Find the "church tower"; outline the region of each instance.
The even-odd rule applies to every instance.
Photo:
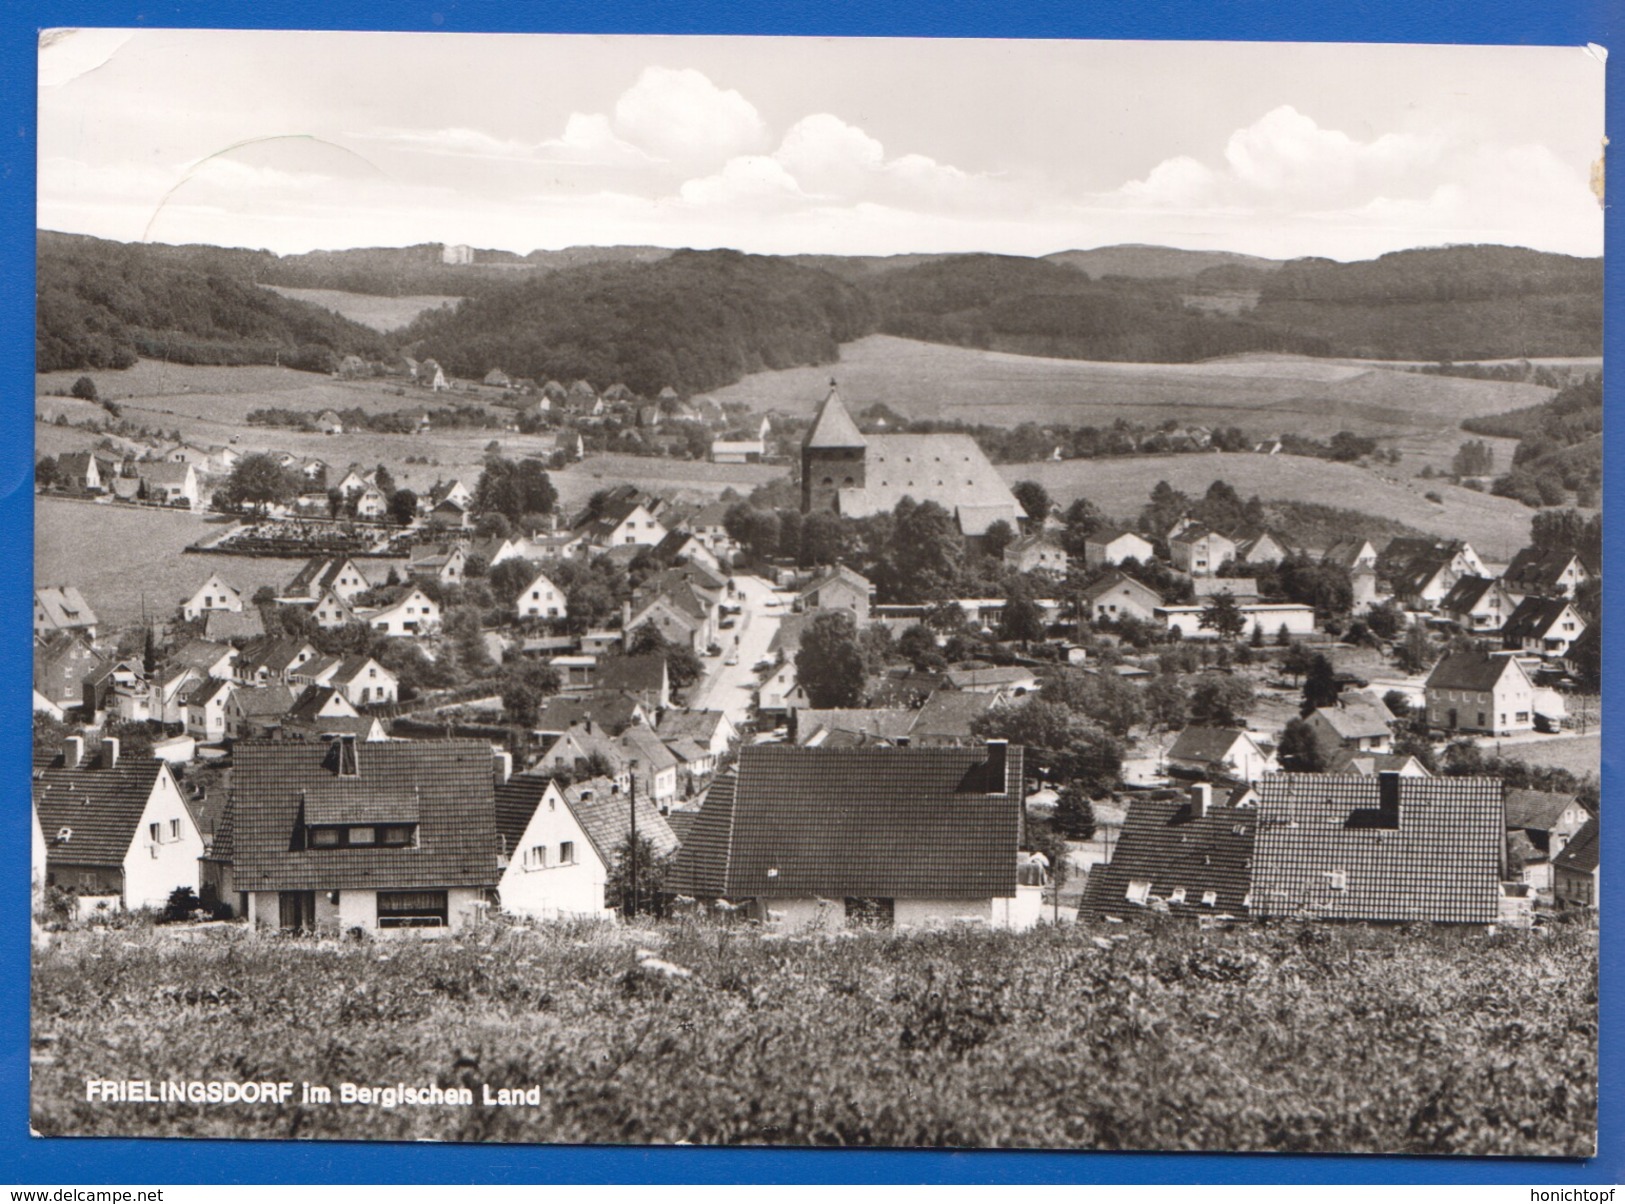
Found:
[[[865,489],[867,443],[840,397],[833,379],[829,393],[819,408],[801,449],[802,496],[802,513],[838,511],[838,494],[843,489]]]

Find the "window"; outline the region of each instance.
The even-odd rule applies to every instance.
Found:
[[[378,924],[383,929],[419,927],[445,927],[448,921],[447,891],[380,891],[377,896]]]
[[[347,830],[348,842],[351,846],[364,845],[373,845],[376,841],[376,833],[374,827],[352,827]]]
[[[538,870],[546,867],[546,846],[538,845],[528,849],[524,856],[524,869],[529,870]]]
[[[1170,893],[1168,901],[1171,903],[1185,903],[1187,890],[1183,887],[1177,887]]]
[[[1529,718],[1529,712],[1517,712],[1515,717],[1517,722],[1521,723],[1528,722]]]
[[[171,841],[179,841],[181,838],[181,824],[179,818],[174,818],[169,821],[169,833]]]
[[[415,829],[413,825],[393,825],[380,828],[377,834],[379,844],[398,847],[413,845]]]
[[[340,843],[340,830],[332,828],[313,828],[311,832],[311,843],[313,847],[337,847]]]
[[[1216,907],[1217,897],[1216,891],[1208,890],[1203,892],[1201,899],[1202,905],[1206,907]]]
[[[1343,870],[1327,871],[1324,875],[1329,889],[1335,891],[1347,891],[1347,873]]]
[[[573,841],[565,841],[560,843],[559,854],[559,863],[562,865],[571,865],[575,863],[574,848]]]
[[[1152,885],[1151,881],[1141,880],[1131,880],[1125,893],[1125,897],[1128,901],[1143,905],[1149,897]]]
[[[1481,727],[1485,726],[1486,720],[1485,712],[1477,712],[1477,725]]]
[[[895,901],[890,898],[849,898],[845,898],[845,913],[848,924],[871,927],[891,927],[895,919]]]
[[[159,842],[161,835],[161,825],[157,822],[153,822],[149,824],[149,839],[155,843]]]

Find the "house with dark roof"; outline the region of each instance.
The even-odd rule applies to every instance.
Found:
[[[345,737],[330,742],[246,742],[235,749],[231,797],[217,845],[229,852],[233,882],[251,926],[298,930],[361,931],[384,937],[458,930],[478,916],[500,876],[494,802],[496,760],[488,742],[463,740],[361,742]]]
[[[104,668],[104,662],[86,639],[74,632],[58,632],[36,641],[33,647],[33,684],[36,710],[40,709],[41,699],[60,710],[78,707],[83,701],[83,681]]]
[[[561,788],[553,779],[520,773],[495,787],[496,824],[503,866],[498,889],[502,909],[510,914],[542,920],[581,918],[608,919],[615,918],[620,901],[605,896],[611,872],[623,855],[635,821],[639,841],[648,841],[655,855],[666,856],[677,850],[678,840],[657,807],[641,793],[635,801],[607,778],[596,778]]]
[[[34,595],[33,631],[36,637],[48,636],[58,632],[72,632],[91,639],[95,638],[98,621],[95,614],[76,587],[71,585],[37,586]]]
[[[224,740],[226,736],[226,708],[235,685],[232,681],[222,678],[208,678],[192,687],[184,697],[186,733],[199,742],[212,743]]]
[[[1080,602],[1089,621],[1093,623],[1107,623],[1129,618],[1147,622],[1156,621],[1156,611],[1163,605],[1163,599],[1156,591],[1120,571],[1114,571],[1083,590],[1080,595]]]
[[[1506,854],[1501,782],[1497,777],[1404,778],[1397,774],[1363,775],[1275,774],[1261,780],[1252,874],[1252,914],[1265,918],[1300,917],[1374,922],[1497,923]]]
[[[347,558],[326,558],[318,557],[307,561],[282,592],[282,599],[291,602],[303,601],[313,604],[330,591],[346,602],[371,588],[369,581],[353,561]]]
[[[624,485],[611,490],[599,503],[596,509],[583,511],[572,524],[572,534],[587,546],[600,551],[623,546],[657,546],[664,538],[668,530],[656,515],[659,505],[658,500],[631,485]]]
[[[233,742],[260,738],[280,728],[294,703],[294,691],[280,680],[258,686],[238,686],[231,690],[224,707],[225,737]]]
[[[1250,902],[1251,868],[1258,814],[1254,808],[1215,803],[1211,783],[1192,783],[1183,798],[1141,797],[1131,803],[1109,862],[1091,869],[1078,915],[1080,919],[1131,918],[1153,910],[1183,917],[1210,920],[1246,919]]]
[[[851,923],[913,928],[968,922],[1003,929],[1028,928],[1040,918],[1042,886],[1018,881],[1023,835],[1023,749],[993,742],[977,748],[801,748],[785,745],[746,745],[732,771],[714,779],[664,882],[669,891],[700,900],[743,904],[747,916],[787,931],[837,929]]]
[[[1435,665],[1425,684],[1425,712],[1428,725],[1436,731],[1483,733],[1497,736],[1534,729],[1534,684],[1515,654],[1462,651],[1448,654]]]
[[[1332,753],[1327,762],[1325,772],[1371,776],[1384,772],[1394,772],[1406,777],[1424,777],[1433,776],[1415,756],[1406,754],[1365,752],[1350,748],[1339,748]]]
[[[801,447],[803,513],[831,512],[855,518],[892,511],[903,497],[938,503],[954,517],[962,537],[978,539],[997,521],[1018,532],[1026,514],[1008,486],[970,434],[862,434],[833,384],[815,416]]]
[[[805,707],[794,711],[791,727],[796,745],[806,747],[825,747],[866,743],[904,745],[910,743],[909,736],[918,714],[915,710],[903,708],[817,708]]]
[[[949,689],[990,695],[1005,699],[1018,697],[1038,691],[1040,681],[1033,669],[1017,665],[972,664],[950,669],[944,674],[944,686]]]
[[[432,545],[419,549],[409,561],[407,571],[410,577],[434,581],[447,586],[462,586],[466,575],[466,552],[462,544],[455,544]]]
[[[737,729],[724,712],[719,710],[692,710],[684,708],[670,708],[661,714],[655,730],[662,739],[669,742],[686,739],[706,748],[715,758],[724,755],[739,738]]]
[[[1554,899],[1558,909],[1596,908],[1600,903],[1600,820],[1592,815],[1553,861]]]
[[[104,737],[99,748],[88,754],[83,737],[70,737],[59,752],[35,752],[31,794],[46,849],[46,883],[80,895],[82,912],[100,902],[116,909],[162,908],[175,888],[199,889],[199,858],[205,850],[197,821],[167,764],[149,756],[121,757],[118,739]]]
[[[530,619],[562,619],[568,616],[568,608],[566,596],[545,573],[539,573],[516,595],[514,603],[516,616],[521,620]]]
[[[649,711],[662,711],[671,705],[669,677],[665,657],[655,654],[644,655],[607,657],[599,660],[594,685],[594,694],[626,693],[635,698]]]
[[[1375,570],[1378,562],[1378,553],[1369,540],[1356,537],[1337,541],[1324,552],[1321,559],[1323,563],[1339,565],[1352,571],[1357,568],[1369,568]]]
[[[972,730],[974,723],[998,704],[1000,698],[995,694],[957,689],[940,689],[933,692],[913,715],[913,720],[907,732],[910,744],[920,746],[949,745],[967,745],[978,741]]]
[[[1230,537],[1201,523],[1192,523],[1169,539],[1170,559],[1175,567],[1193,576],[1213,576],[1225,562],[1236,560],[1237,544]]]
[[[335,687],[354,707],[396,702],[398,695],[398,677],[374,658],[359,656],[327,657],[305,665],[293,675],[293,680],[303,683]]]
[[[1526,547],[1518,552],[1500,579],[1503,587],[1516,603],[1531,595],[1546,598],[1574,598],[1581,586],[1597,574],[1597,569],[1586,556],[1569,550]]]
[[[441,619],[440,605],[419,587],[409,585],[395,588],[378,607],[358,613],[358,618],[369,626],[392,638],[421,638],[438,632]]]
[[[204,583],[189,597],[181,601],[180,612],[183,621],[195,621],[210,611],[241,612],[245,606],[241,591],[224,581],[218,573],[211,573]]]
[[[1005,548],[1002,558],[1004,565],[1015,572],[1048,574],[1052,576],[1065,577],[1068,571],[1069,558],[1064,546],[1052,536],[1044,533],[1035,533],[1017,538]]]
[[[211,610],[204,612],[196,629],[203,638],[216,642],[240,641],[247,642],[262,638],[265,634],[263,616],[258,606],[247,605],[241,611]]]
[[[57,457],[57,479],[76,490],[86,492],[102,492],[105,486],[100,466],[96,457],[89,452],[66,452]]]
[[[346,696],[332,686],[308,685],[300,692],[277,726],[283,736],[296,739],[319,740],[349,735],[359,740],[381,740],[387,738],[381,722],[374,717],[362,717]]]
[[[595,725],[610,736],[617,736],[632,726],[640,724],[648,726],[654,723],[654,711],[634,695],[623,692],[600,692],[584,697],[556,696],[546,699],[531,730],[540,735],[557,737],[578,727]]]
[[[196,469],[189,463],[161,462],[139,465],[140,488],[149,500],[169,506],[182,506],[195,510],[201,505],[202,495]]]
[[[1282,537],[1267,529],[1243,534],[1238,537],[1236,558],[1239,562],[1256,565],[1277,564],[1288,557],[1295,549]]]
[[[82,687],[81,719],[94,725],[107,720],[142,723],[151,720],[151,688],[139,658],[108,661],[84,680]]]
[[[1169,770],[1200,778],[1253,783],[1278,770],[1275,754],[1264,750],[1249,732],[1241,729],[1196,726],[1183,729],[1167,752],[1166,759]]]
[[[1554,898],[1555,880],[1554,861],[1592,816],[1572,793],[1541,791],[1509,787],[1504,792],[1505,823],[1508,835],[1509,874],[1518,875],[1542,900],[1550,901]]]
[[[305,665],[317,659],[318,654],[315,646],[305,641],[283,637],[269,637],[246,647],[237,659],[235,672],[238,679],[249,684],[263,684],[274,681],[288,681]]]
[[[1498,580],[1474,575],[1466,575],[1459,578],[1440,602],[1438,612],[1452,621],[1465,632],[1477,634],[1499,633],[1517,604],[1505,591]]]
[[[1524,598],[1507,620],[1502,630],[1502,638],[1507,648],[1549,659],[1564,659],[1570,648],[1585,632],[1587,625],[1572,602],[1565,598],[1544,598],[1531,595]]]

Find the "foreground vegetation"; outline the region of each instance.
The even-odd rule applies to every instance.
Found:
[[[1595,934],[1578,926],[1531,934],[1281,926],[1205,932],[1173,927],[1042,928],[1020,936],[974,932],[777,939],[737,929],[671,924],[653,928],[490,928],[456,941],[380,944],[250,936],[231,927],[192,943],[161,929],[55,933],[33,960],[33,1126],[42,1133],[653,1143],[679,1142],[1590,1155],[1595,1140],[1597,1007]],[[309,1080],[338,1090],[340,1083],[469,1086],[473,1107],[106,1105],[84,1102],[85,1078]],[[481,1087],[541,1087],[539,1106],[483,1106]]]

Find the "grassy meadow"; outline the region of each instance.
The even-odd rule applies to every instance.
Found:
[[[353,321],[385,333],[408,326],[418,315],[427,310],[457,305],[463,298],[455,296],[435,295],[382,296],[327,289],[265,285],[285,297],[313,304]]]
[[[1281,925],[1208,932],[1175,925],[1041,928],[1021,935],[957,932],[771,938],[752,931],[673,923],[660,927],[493,927],[456,940],[376,943],[251,936],[235,926],[183,942],[168,930],[71,931],[33,955],[31,1124],[42,1134],[482,1141],[1016,1147],[1588,1156],[1595,1146],[1597,1005],[1595,933],[1573,926],[1539,934]],[[86,1078],[282,1080],[343,1084],[468,1086],[474,1107],[106,1105],[84,1101]],[[483,1087],[540,1087],[540,1105],[508,1107],[481,1104]]]

